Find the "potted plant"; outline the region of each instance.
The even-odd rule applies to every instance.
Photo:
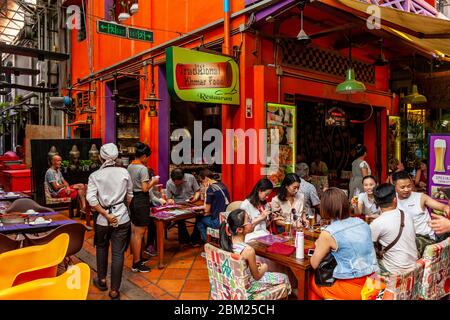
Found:
[[[67,170],[69,166],[69,162],[68,160],[64,160],[61,162],[61,167],[64,169],[64,173],[67,173]]]

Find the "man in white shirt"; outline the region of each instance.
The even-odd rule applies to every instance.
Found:
[[[108,251],[111,244],[112,256],[110,298],[114,300],[120,300],[120,290],[124,260],[124,254],[128,245],[131,225],[128,209],[130,203],[133,196],[133,186],[131,178],[128,172],[125,168],[115,167],[115,160],[118,155],[118,149],[114,144],[110,143],[102,146],[100,150],[100,155],[104,162],[100,168],[89,176],[87,195],[86,198],[91,207],[93,207],[98,214],[95,224],[94,244],[96,248],[97,268],[97,276],[94,280],[94,285],[100,290],[105,292],[108,288],[106,282],[108,263]]]
[[[438,210],[444,212],[448,217],[450,213],[450,207],[433,199],[424,193],[412,192],[414,184],[409,174],[405,171],[401,171],[393,174],[393,180],[397,194],[398,202],[398,208],[402,210],[413,218],[416,234],[416,243],[420,255],[422,255],[424,250],[427,245],[439,242],[444,238],[441,236],[437,236],[430,225],[431,221],[431,218],[427,208]]]
[[[401,230],[401,224],[402,214],[397,207],[397,200],[394,186],[385,183],[380,185],[374,189],[374,195],[376,203],[380,209],[381,215],[370,224],[372,235],[372,241],[381,245],[383,249],[392,244],[393,244],[383,255],[382,259],[378,261],[380,266],[380,270],[393,274],[399,274],[414,268],[416,261],[418,258],[418,253],[415,241],[415,232],[413,218],[409,215],[403,212],[403,227]]]

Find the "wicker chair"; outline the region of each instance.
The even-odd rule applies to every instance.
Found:
[[[69,217],[72,218],[74,217],[74,208],[76,207],[77,201],[72,201],[70,197],[56,198],[52,197],[52,196],[48,187],[47,183],[44,182],[45,200],[45,205],[54,209],[64,210],[68,209],[69,211]]]

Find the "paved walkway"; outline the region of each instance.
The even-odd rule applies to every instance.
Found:
[[[163,269],[157,269],[157,257],[152,257],[147,264],[152,270],[148,273],[135,273],[131,271],[132,257],[129,249],[126,253],[125,258],[125,265],[121,290],[121,298],[124,300],[200,300],[208,300],[210,297],[210,289],[205,259],[201,257],[202,247],[189,247],[180,248],[177,239],[177,228],[171,228],[168,233],[168,238],[165,243],[165,261],[168,265]],[[96,275],[96,268],[95,249],[93,245],[93,231],[87,231],[83,248],[77,255],[74,262],[81,261],[86,262],[91,268],[91,284],[88,297],[88,300],[100,300],[109,299],[108,291],[102,292],[92,285],[92,280]],[[189,225],[188,229],[191,233],[193,226]]]

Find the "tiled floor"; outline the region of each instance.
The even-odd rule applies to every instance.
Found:
[[[165,263],[167,263],[167,267],[163,269],[157,269],[157,257],[152,257],[146,265],[152,268],[150,273],[135,273],[131,272],[132,257],[129,250],[126,252],[121,293],[121,299],[147,299],[170,300],[176,299],[185,300],[208,300],[210,296],[209,282],[205,259],[201,257],[202,247],[189,247],[180,248],[178,244],[176,228],[171,228],[168,233],[168,238],[165,243]],[[86,235],[84,247],[75,260],[83,261],[89,264],[92,271],[91,281],[96,276],[95,249],[93,245],[93,231],[88,231]],[[99,291],[96,287],[91,284],[89,292],[88,299],[93,300],[109,299],[108,295],[108,291],[104,292]],[[187,230],[192,231],[192,226],[189,226]]]

